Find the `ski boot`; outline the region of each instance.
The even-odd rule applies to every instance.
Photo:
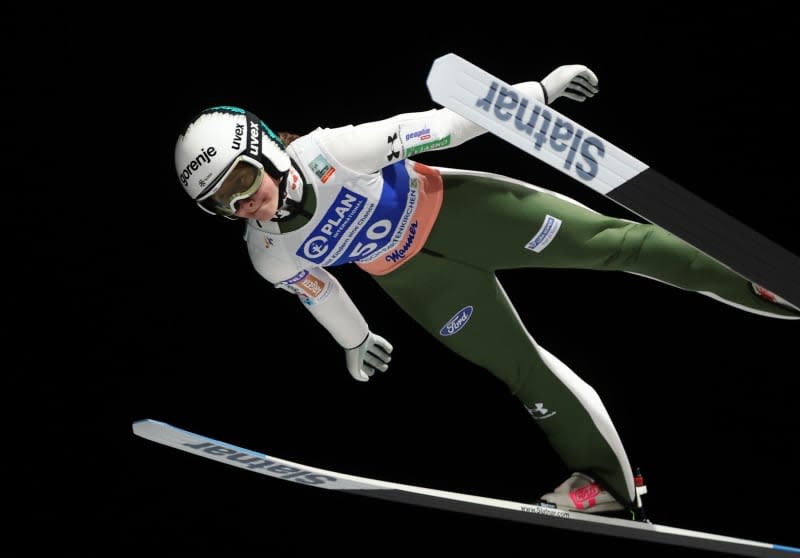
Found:
[[[585,513],[603,513],[624,511],[625,507],[590,477],[580,472],[575,472],[552,492],[543,495],[540,499],[543,503],[553,505],[557,508],[572,511],[577,511]]]
[[[800,313],[800,309],[790,303],[781,297],[767,289],[755,283],[750,283],[753,290],[758,296],[768,301],[794,311]]]
[[[585,513],[624,515],[626,511],[630,512],[632,520],[647,521],[641,497],[648,492],[642,475],[637,467],[634,476],[636,498],[632,506],[627,507],[618,501],[588,475],[578,472],[574,473],[565,481],[558,486],[554,491],[541,496],[540,503],[560,509]]]

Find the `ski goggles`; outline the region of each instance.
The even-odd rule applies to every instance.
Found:
[[[218,181],[217,185],[213,187],[206,193],[197,198],[198,205],[204,210],[210,213],[230,217],[236,213],[238,202],[255,194],[260,187],[265,170],[261,163],[249,156],[242,154],[236,158],[228,169]]]

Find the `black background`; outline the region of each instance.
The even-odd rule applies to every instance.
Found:
[[[182,12],[80,13],[67,7],[46,15],[16,12],[9,48],[9,131],[9,150],[25,172],[19,182],[34,198],[26,210],[7,217],[14,282],[6,301],[15,312],[9,343],[8,391],[10,461],[21,468],[8,482],[15,516],[28,546],[55,540],[64,550],[247,550],[278,556],[326,552],[365,556],[418,552],[457,554],[488,546],[494,554],[615,552],[618,556],[653,555],[664,547],[424,509],[319,490],[239,471],[139,439],[131,434],[131,421],[148,417],[269,454],[334,471],[525,502],[552,488],[568,474],[518,402],[489,374],[442,350],[355,268],[333,269],[373,328],[396,346],[391,371],[363,385],[349,378],[341,350],[291,296],[272,290],[252,269],[241,241],[242,225],[205,215],[180,191],[171,159],[176,134],[190,117],[207,105],[230,104],[248,107],[275,129],[300,132],[368,121],[433,107],[424,82],[433,59],[453,51],[510,83],[542,78],[559,64],[586,63],[600,78],[600,94],[583,105],[560,99],[556,108],[785,247],[800,254],[796,216],[796,94],[789,82],[796,70],[790,15],[771,12],[688,17],[687,12],[552,12],[507,5],[435,16],[420,6],[387,6],[351,14],[331,14],[327,8],[287,7],[281,12],[235,7]],[[501,271],[500,277],[535,339],[567,363],[598,391],[616,423],[632,461],[642,467],[650,487],[649,508],[654,522],[798,546],[794,473],[797,469],[797,323],[764,318],[632,275],[569,270]],[[459,148],[418,157],[422,162],[509,174],[566,194],[607,213],[631,218],[627,211],[498,139],[485,135]],[[708,554],[680,549],[681,557]]]

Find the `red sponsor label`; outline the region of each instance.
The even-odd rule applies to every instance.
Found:
[[[598,484],[592,483],[585,486],[577,488],[569,493],[570,498],[577,509],[586,509],[592,507],[596,504],[596,497],[600,494],[601,490]]]
[[[322,182],[324,183],[333,175],[335,171],[335,167],[329,167],[327,171],[320,177]]]

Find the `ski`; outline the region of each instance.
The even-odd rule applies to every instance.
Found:
[[[800,306],[800,258],[700,198],[600,136],[536,99],[526,97],[510,85],[457,55],[450,53],[435,59],[427,79],[427,86],[434,101],[481,126],[488,131],[621,205],[646,220],[662,227],[738,273],[743,277],[778,294],[796,306]]]
[[[264,475],[305,485],[444,510],[538,525],[604,535],[754,557],[777,557],[800,553],[800,548],[791,547],[644,522],[565,511],[534,503],[524,503],[402,484],[334,472],[278,458],[187,431],[156,420],[145,419],[132,423],[133,432],[140,437],[208,459]]]

